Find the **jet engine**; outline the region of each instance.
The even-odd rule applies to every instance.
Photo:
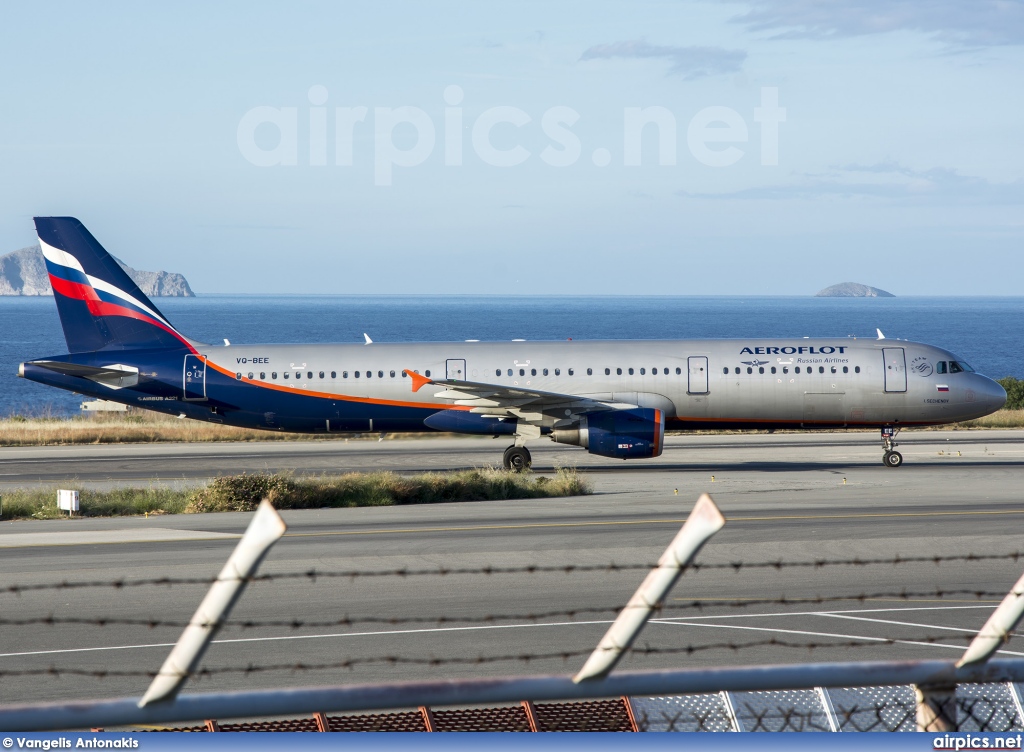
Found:
[[[591,413],[580,418],[579,425],[568,429],[555,429],[551,435],[553,441],[585,447],[592,454],[621,459],[640,459],[660,456],[663,448],[665,420],[663,410],[648,408],[636,408],[627,410],[612,410]]]

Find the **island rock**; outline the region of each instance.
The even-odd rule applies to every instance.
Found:
[[[49,277],[40,248],[36,245],[18,250],[0,257],[0,295],[9,296],[39,296],[52,295]],[[177,273],[162,271],[142,271],[131,268],[118,259],[115,259],[146,296],[153,297],[165,297],[169,296],[188,297],[195,296],[184,276]]]
[[[825,288],[817,293],[814,297],[895,297],[893,294],[881,289],[858,283],[846,282]]]

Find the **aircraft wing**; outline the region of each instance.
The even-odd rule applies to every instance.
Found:
[[[515,417],[525,422],[538,425],[592,412],[635,408],[633,404],[599,400],[582,396],[532,389],[528,387],[510,386],[477,382],[429,378],[409,370],[405,370],[412,381],[412,391],[417,392],[424,388],[439,387],[433,395],[435,399],[450,401],[453,405],[470,406],[474,413],[505,417]]]

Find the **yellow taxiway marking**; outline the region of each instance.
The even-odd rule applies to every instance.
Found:
[[[681,524],[685,522],[684,518],[670,519],[622,520],[575,522],[506,524],[402,528],[294,533],[286,533],[284,537],[310,537],[396,534],[434,532],[472,532],[476,531],[620,526],[671,524]],[[979,510],[889,513],[869,513],[818,515],[743,516],[727,517],[727,522],[752,522],[763,521],[894,518],[904,517],[915,518],[946,516],[1016,515],[1024,514],[1024,509],[1012,510]]]

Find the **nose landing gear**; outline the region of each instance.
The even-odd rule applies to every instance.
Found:
[[[895,437],[899,431],[899,427],[887,426],[881,429],[881,435],[884,452],[883,459],[883,463],[886,467],[895,468],[900,467],[903,463],[903,455],[894,449],[898,445],[895,441]]]
[[[503,456],[503,464],[505,469],[515,472],[523,472],[529,469],[532,464],[532,456],[528,449],[524,446],[519,446],[513,445],[506,449]]]

